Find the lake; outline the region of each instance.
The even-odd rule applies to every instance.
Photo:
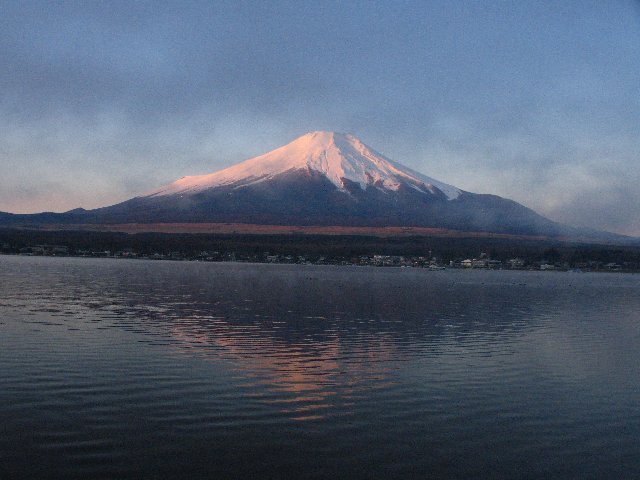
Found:
[[[428,270],[405,268],[346,267],[0,256],[0,478],[625,478],[640,477],[640,275],[588,273]]]

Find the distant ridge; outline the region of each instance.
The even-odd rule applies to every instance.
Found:
[[[221,223],[294,226],[379,227],[407,227],[441,229],[464,232],[484,232],[500,234],[582,239],[603,242],[627,242],[635,239],[596,230],[573,228],[556,223],[511,200],[492,195],[471,193],[417,172],[387,158],[366,145],[353,135],[324,131],[310,132],[275,150],[210,174],[185,177],[140,196],[115,205],[92,210],[76,209],[61,214],[47,213],[28,215],[0,214],[0,226],[79,225]]]

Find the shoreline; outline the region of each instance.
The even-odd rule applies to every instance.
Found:
[[[256,259],[232,259],[210,260],[195,258],[155,258],[148,256],[87,255],[39,255],[19,253],[4,253],[0,252],[0,256],[36,258],[52,258],[63,259],[67,258],[84,259],[124,260],[137,261],[164,262],[189,263],[209,263],[220,264],[224,263],[241,264],[270,265],[328,266],[341,267],[356,267],[391,268],[400,269],[407,268],[423,270],[434,272],[451,271],[476,271],[529,272],[572,273],[607,273],[636,274],[640,273],[639,269],[627,270],[604,269],[556,268],[491,268],[436,265],[436,266],[427,265],[356,263],[344,261],[304,262],[288,261],[260,261]]]

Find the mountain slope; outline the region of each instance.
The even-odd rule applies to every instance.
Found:
[[[441,192],[426,194],[412,186],[400,185],[397,190],[391,192],[375,187],[361,188],[359,184],[347,180],[343,181],[343,190],[339,189],[323,175],[315,171],[294,171],[277,175],[267,181],[255,182],[248,185],[233,184],[201,190],[197,192],[139,197],[115,206],[89,212],[85,218],[93,223],[108,218],[109,223],[194,222],[217,222],[294,225],[399,226],[439,227],[459,230],[538,235],[562,235],[561,227],[517,203],[490,195],[479,195],[463,192],[451,201]]]

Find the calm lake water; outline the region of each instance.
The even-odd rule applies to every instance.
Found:
[[[415,269],[193,263],[0,256],[0,478],[478,478],[640,478],[640,275],[615,274],[455,271],[434,272]]]

